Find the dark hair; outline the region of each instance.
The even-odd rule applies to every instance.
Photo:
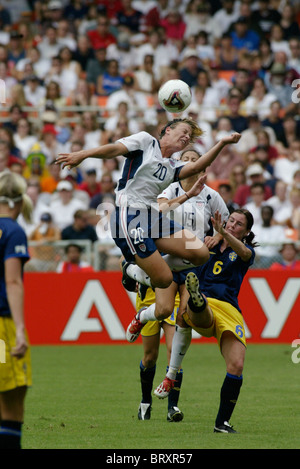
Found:
[[[249,230],[249,234],[248,235],[244,237],[242,241],[246,244],[250,245],[251,247],[255,247],[259,246],[259,244],[255,242],[253,242],[255,235],[251,230],[252,226],[253,226],[254,220],[253,216],[249,210],[242,208],[238,209],[234,209],[232,213],[237,213],[242,214],[246,217],[246,222],[247,230]]]

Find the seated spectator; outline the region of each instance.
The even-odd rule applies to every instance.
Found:
[[[99,15],[97,21],[97,25],[96,29],[94,29],[87,31],[87,35],[91,43],[92,48],[95,50],[102,48],[106,49],[109,45],[116,42],[116,38],[109,30],[109,24],[110,26],[109,19],[103,15]]]
[[[272,207],[274,212],[273,217],[274,221],[279,224],[286,221],[287,215],[291,210],[291,203],[289,199],[288,190],[287,192],[288,186],[283,180],[278,180],[276,183],[274,196],[270,197],[267,202],[268,205]]]
[[[274,177],[279,179],[290,185],[293,180],[293,176],[296,171],[300,169],[300,138],[294,140],[286,150],[284,154],[280,155],[281,156],[275,160],[274,165]]]
[[[280,25],[282,29],[283,33],[283,39],[287,40],[288,42],[291,38],[295,38],[300,36],[300,30],[299,25],[296,19],[296,10],[295,6],[291,3],[286,2],[283,6],[281,12],[281,16]]]
[[[118,61],[114,59],[110,59],[108,63],[106,71],[98,77],[97,81],[96,94],[100,96],[108,96],[112,94],[112,93],[121,89],[123,84],[123,77],[120,75]]]
[[[198,51],[195,49],[186,49],[183,56],[182,67],[180,67],[179,74],[180,79],[185,82],[192,88],[198,85],[198,76],[199,72],[204,70],[204,68],[198,54]]]
[[[82,71],[81,67],[79,63],[73,59],[73,55],[72,51],[69,46],[65,46],[60,49],[59,54],[58,54],[61,59],[62,63],[62,69],[65,70],[69,70],[73,72],[78,76],[79,76]]]
[[[266,37],[268,37],[273,24],[278,24],[281,19],[281,14],[275,9],[272,6],[268,0],[260,0],[257,5],[254,9],[252,13],[251,18],[254,23],[258,24],[261,30]]]
[[[115,184],[114,182],[111,174],[107,172],[108,173],[103,173],[102,177],[100,181],[102,190],[101,189],[101,193],[97,194],[91,199],[89,207],[92,208],[97,209],[99,205],[106,202],[110,203],[114,205],[115,203]]]
[[[252,52],[258,51],[260,42],[260,38],[258,34],[254,30],[250,29],[248,21],[246,17],[240,16],[234,23],[234,27],[232,32],[230,33],[232,38],[232,44],[237,50],[241,50],[245,49]]]
[[[53,246],[48,243],[57,241],[61,239],[61,234],[59,229],[54,224],[50,213],[45,212],[41,215],[39,224],[29,236],[29,241],[36,241],[35,245],[30,247],[30,251],[31,259],[26,267],[26,271],[51,271],[55,270],[56,265],[55,258],[55,251]]]
[[[78,185],[78,189],[85,191],[86,191],[90,198],[91,200],[93,196],[94,196],[101,192],[101,185],[97,180],[97,173],[96,169],[91,168],[84,172],[83,179],[83,181]]]
[[[231,213],[234,211],[239,208],[239,206],[233,202],[232,194],[233,196],[233,194],[231,185],[226,183],[220,183],[218,187],[218,191],[221,196],[223,199],[228,209],[229,213]]]
[[[263,266],[267,268],[272,263],[274,259],[278,254],[278,244],[280,244],[285,237],[285,232],[283,227],[273,223],[273,208],[267,205],[263,205],[261,209],[262,224],[253,226],[256,241],[259,245],[256,249],[256,254]]]
[[[56,30],[55,26],[52,25],[48,25],[44,34],[41,41],[38,43],[37,47],[40,53],[41,59],[46,60],[52,60],[53,57],[58,55],[61,45],[58,40],[57,37]]]
[[[42,177],[46,177],[49,175],[48,171],[46,155],[42,152],[39,144],[35,144],[32,148],[25,161],[26,165],[23,172],[24,177],[28,180],[33,178],[39,182]]]
[[[74,214],[73,223],[65,228],[61,232],[61,239],[66,240],[89,240],[93,242],[97,241],[98,239],[96,232],[93,226],[91,226],[88,222],[87,216],[85,211],[79,208]]]
[[[228,110],[225,115],[230,119],[232,129],[236,132],[241,133],[247,129],[248,129],[248,121],[246,117],[241,113],[241,98],[235,95],[231,95],[230,92],[227,99],[227,106]]]
[[[35,75],[29,75],[26,79],[26,83],[24,87],[25,98],[28,103],[33,106],[39,106],[40,104],[44,99],[46,92],[44,86],[41,85],[39,80],[37,76]]]
[[[20,119],[24,116],[22,111],[22,107],[17,104],[15,104],[10,107],[9,112],[9,116],[8,121],[4,122],[3,124],[3,128],[10,130],[13,135],[17,130],[17,125]]]
[[[37,136],[33,135],[32,126],[26,118],[23,118],[18,121],[17,127],[17,131],[13,134],[15,144],[20,151],[23,159],[25,160],[30,152],[34,144],[38,142]]]
[[[300,122],[293,113],[286,113],[284,117],[283,118],[283,128],[284,132],[283,139],[283,144],[287,149],[295,140],[299,139],[300,131]]]
[[[111,94],[108,98],[106,109],[110,112],[117,111],[118,107],[121,102],[126,102],[128,105],[128,109],[130,117],[136,116],[142,113],[142,116],[144,111],[148,106],[147,98],[143,92],[136,91],[134,87],[135,84],[133,74],[127,74],[123,76],[123,85],[121,89]]]
[[[232,196],[234,197],[235,194],[237,190],[241,185],[245,185],[246,183],[246,170],[244,164],[237,164],[235,165],[234,165],[230,173],[229,178],[229,183],[232,189]]]
[[[147,54],[144,57],[144,61],[143,65],[138,68],[134,73],[135,83],[135,87],[137,91],[143,92],[149,94],[157,93],[159,87],[159,83],[157,79],[156,81],[154,70],[153,71],[154,63],[154,59],[153,55]]]
[[[262,78],[256,78],[253,83],[253,88],[249,96],[245,100],[243,104],[245,111],[248,116],[252,114],[258,114],[259,119],[262,120],[268,116],[269,112],[269,108],[272,102],[278,100],[278,97],[267,88]]]
[[[106,56],[107,60],[117,60],[119,67],[119,71],[121,75],[125,74],[129,70],[134,70],[136,65],[136,53],[135,48],[131,46],[130,41],[130,36],[129,32],[124,31],[120,31],[117,37],[117,43],[113,43],[108,46],[106,50]]]
[[[239,53],[237,49],[233,46],[232,42],[232,38],[230,34],[224,33],[220,39],[220,43],[218,48],[216,48],[215,53],[215,62],[218,67],[222,70],[228,70],[230,71],[237,70],[238,66],[239,57]]]
[[[250,200],[242,207],[251,212],[253,217],[254,221],[253,227],[261,226],[263,222],[262,215],[262,208],[266,203],[264,200],[264,187],[263,183],[258,182],[251,184],[250,191]]]
[[[139,123],[134,119],[128,119],[128,103],[126,102],[121,101],[118,106],[116,111],[114,112],[112,116],[105,120],[104,125],[104,129],[106,132],[107,138],[108,140],[113,133],[114,133],[121,118],[126,118],[128,121],[130,135],[136,133],[140,131]]]
[[[298,237],[299,239],[300,227],[300,188],[295,187],[297,188],[292,188],[289,194],[289,196],[291,204],[291,210],[284,223],[284,226],[287,226],[298,233]]]
[[[167,16],[160,21],[160,25],[164,28],[167,41],[174,41],[183,40],[186,28],[186,24],[181,15],[179,11],[175,9],[170,9]]]
[[[287,68],[283,63],[274,62],[270,70],[270,76],[266,75],[265,81],[269,94],[276,97],[276,98],[280,103],[285,113],[294,112],[296,108],[295,104],[292,100],[292,93],[294,90],[289,83],[286,83]],[[266,115],[260,118],[263,119]]]
[[[89,59],[87,63],[86,70],[86,78],[87,82],[95,87],[97,86],[98,78],[100,76],[107,71],[108,61],[106,55],[106,49],[102,47],[94,50],[94,58]]]
[[[247,156],[251,149],[257,146],[257,133],[261,130],[268,132],[270,139],[270,144],[275,147],[276,141],[276,136],[274,130],[270,127],[263,127],[257,113],[247,117],[248,123],[248,128],[242,132],[240,141],[236,144],[236,150],[247,160]]]
[[[44,82],[46,86],[52,81],[54,81],[59,84],[60,88],[61,96],[67,98],[76,87],[79,79],[79,77],[75,71],[68,69],[64,69],[62,61],[59,55],[52,57],[51,63],[51,67],[46,77],[45,78]]]
[[[73,186],[71,182],[66,180],[63,180],[58,183],[57,188],[58,198],[53,198],[50,203],[49,210],[52,216],[54,221],[58,227],[61,231],[69,225],[73,223],[74,215],[75,212],[80,209],[85,210],[88,208],[85,203],[80,200],[74,196],[73,191]]]
[[[288,67],[294,69],[299,75],[300,73],[300,32],[299,35],[295,35],[295,36],[290,38],[289,41],[290,55],[288,59],[287,65]]]
[[[300,261],[298,257],[299,253],[299,250],[295,242],[293,242],[290,240],[286,240],[281,246],[279,250],[279,255],[280,253],[281,258],[278,262],[274,262],[270,267],[270,271],[274,271],[299,270],[300,268]]]
[[[246,171],[246,175],[247,179],[246,184],[240,186],[237,190],[234,196],[234,202],[238,204],[241,207],[245,205],[249,200],[251,196],[251,191],[250,189],[253,183],[259,182],[264,184],[264,200],[268,199],[273,195],[272,190],[265,179],[264,175],[264,171],[262,167],[259,163],[254,163],[248,167]]]
[[[87,68],[87,64],[89,60],[94,58],[94,51],[92,47],[89,39],[87,35],[80,34],[77,40],[76,48],[73,52],[73,60],[74,60],[79,63],[80,67],[83,72],[86,72]]]
[[[262,126],[272,128],[276,135],[276,140],[280,142],[284,145],[285,145],[284,129],[283,124],[283,118],[281,117],[282,113],[282,107],[279,101],[277,99],[276,101],[272,102],[270,106],[269,114],[268,115],[262,122]]]
[[[32,219],[30,223],[25,221],[24,217],[20,214],[17,221],[22,226],[25,231],[28,238],[34,230],[40,223],[41,215],[46,212],[49,212],[49,207],[47,203],[44,198],[44,194],[42,193],[39,181],[34,178],[27,181],[27,188],[26,193],[30,198],[33,205],[33,210]]]
[[[85,261],[81,259],[83,251],[82,247],[78,245],[74,244],[69,244],[65,249],[66,260],[59,263],[57,267],[57,273],[63,273],[70,272],[68,273],[77,272],[93,272],[94,270],[90,264]]]
[[[48,165],[48,172],[50,173],[44,176],[41,176],[40,181],[41,191],[43,192],[53,194],[56,190],[57,184],[59,183],[61,179],[60,172],[61,170],[59,165],[56,165],[54,161]]]

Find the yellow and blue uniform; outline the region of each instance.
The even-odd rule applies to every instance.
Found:
[[[171,325],[176,326],[176,321],[177,313],[180,301],[179,293],[177,293],[175,300],[174,309],[172,314],[167,318],[162,321],[148,321],[145,325],[142,330],[141,335],[149,337],[158,334],[160,331],[161,323],[164,322]],[[140,297],[137,293],[136,300],[136,310],[139,311],[143,307],[147,307],[155,303],[155,293],[152,288],[148,288],[145,297],[142,301]]]
[[[183,313],[185,321],[199,333],[206,337],[216,337],[220,346],[221,335],[225,330],[230,331],[246,346],[245,333],[242,314],[238,302],[238,296],[242,282],[249,268],[254,262],[255,253],[253,247],[246,245],[252,252],[251,258],[246,262],[241,259],[233,250],[231,247],[227,247],[222,253],[220,249],[222,241],[210,251],[210,258],[208,262],[196,270],[198,278],[201,292],[205,295],[207,301],[213,312],[214,322],[210,328],[205,329],[194,326],[190,320],[187,313]]]
[[[5,358],[4,363],[0,363],[1,372],[0,375],[0,392],[8,391],[23,386],[31,386],[32,382],[31,369],[30,347],[23,358],[16,358],[11,355],[11,350],[16,346],[16,332],[14,322],[12,318],[7,298],[5,279],[5,261],[9,258],[13,257],[20,258],[23,266],[29,258],[27,239],[24,231],[16,221],[8,217],[0,217],[0,256],[1,260],[0,267],[0,339],[4,342],[1,342],[5,350]]]

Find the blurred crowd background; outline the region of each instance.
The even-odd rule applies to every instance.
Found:
[[[196,120],[205,133],[194,145],[202,154],[223,136],[234,131],[243,134],[239,144],[225,149],[207,171],[207,184],[219,192],[230,209],[246,206],[253,214],[255,221],[253,230],[260,245],[254,267],[278,269],[299,267],[300,193],[300,1],[194,0],[108,0],[99,1],[61,0],[40,1],[28,0],[0,0],[0,171],[16,171],[27,180],[28,194],[34,203],[34,216],[31,224],[19,219],[28,236],[32,257],[26,270],[63,272],[86,269],[119,269],[119,252],[112,242],[107,229],[109,214],[114,204],[114,189],[120,175],[123,156],[111,161],[88,159],[76,170],[69,171],[54,164],[57,154],[95,147],[142,130],[146,131],[157,137],[163,125],[178,115],[169,114],[160,107],[156,95],[161,84],[170,79],[182,79],[191,86],[193,102],[181,116],[188,116]]]

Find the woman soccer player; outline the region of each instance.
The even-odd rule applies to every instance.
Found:
[[[214,427],[214,432],[235,433],[229,422],[239,395],[242,384],[246,342],[242,315],[237,299],[243,279],[255,256],[253,239],[254,235],[251,231],[253,224],[253,215],[245,209],[237,209],[230,216],[224,228],[221,215],[217,212],[212,220],[214,227],[223,238],[211,251],[209,262],[197,269],[197,276],[193,271],[186,276],[186,286],[190,295],[187,310],[181,317],[177,317],[178,329],[181,329],[183,340],[174,343],[175,334],[172,345],[172,351],[169,370],[163,382],[153,391],[158,398],[166,398],[175,384],[175,378],[177,371],[181,366],[182,360],[191,342],[191,327],[205,337],[216,337],[222,354],[225,360],[227,373],[222,386],[220,404]]]
[[[210,248],[220,241],[220,235],[213,237],[213,227],[211,223],[211,218],[218,209],[224,220],[228,219],[229,213],[225,203],[219,193],[202,183],[203,179],[197,174],[181,181],[173,183],[158,196],[158,201],[162,211],[169,212],[170,217],[192,232]],[[140,364],[140,377],[142,393],[142,399],[139,407],[138,418],[142,420],[148,420],[151,416],[152,390],[159,350],[161,328],[164,332],[167,348],[168,364],[170,359],[172,341],[176,322],[177,310],[185,311],[188,294],[185,288],[185,278],[189,269],[174,273],[173,281],[169,287],[163,291],[165,300],[169,304],[169,308],[173,313],[162,321],[149,321],[143,328],[141,332],[144,354]],[[179,421],[183,419],[183,414],[178,407],[179,396],[183,373],[180,369],[176,376],[176,389],[172,389],[168,397],[168,406],[167,421]],[[148,288],[144,299],[141,294],[137,295],[136,307],[137,311],[149,307],[153,309],[155,305],[155,293],[152,289]],[[180,160],[185,163],[197,161],[201,156],[194,148],[188,148],[181,155]]]
[[[224,137],[211,149],[197,161],[184,164],[173,158],[174,153],[182,151],[201,134],[201,130],[195,122],[189,119],[175,119],[164,127],[158,140],[146,132],[140,132],[131,136],[123,138],[112,144],[107,144],[95,149],[81,151],[68,154],[62,154],[57,157],[56,163],[64,166],[75,167],[88,157],[103,158],[112,158],[122,155],[126,157],[121,178],[116,189],[116,209],[111,218],[113,237],[117,245],[121,250],[127,262],[124,267],[124,286],[128,289],[134,291],[137,282],[160,289],[166,288],[172,283],[173,277],[171,269],[160,254],[162,252],[178,258],[187,260],[195,265],[201,265],[209,259],[209,251],[202,241],[190,232],[175,222],[171,221],[156,208],[158,195],[175,180],[184,179],[194,174],[202,171],[213,162],[225,145],[238,142],[241,136],[237,133]],[[163,302],[159,311],[156,319],[167,317],[172,313],[163,311]]]
[[[27,389],[31,384],[31,369],[30,352],[24,322],[24,292],[22,276],[24,263],[29,259],[27,244],[27,239],[25,233],[16,220],[21,211],[25,219],[29,221],[32,208],[29,198],[25,195],[26,187],[26,182],[21,176],[11,173],[2,173],[0,177],[0,252],[1,256],[0,271],[0,334],[1,344],[5,349],[5,363],[0,363],[0,449],[21,449],[21,431],[24,415],[24,403]]]

